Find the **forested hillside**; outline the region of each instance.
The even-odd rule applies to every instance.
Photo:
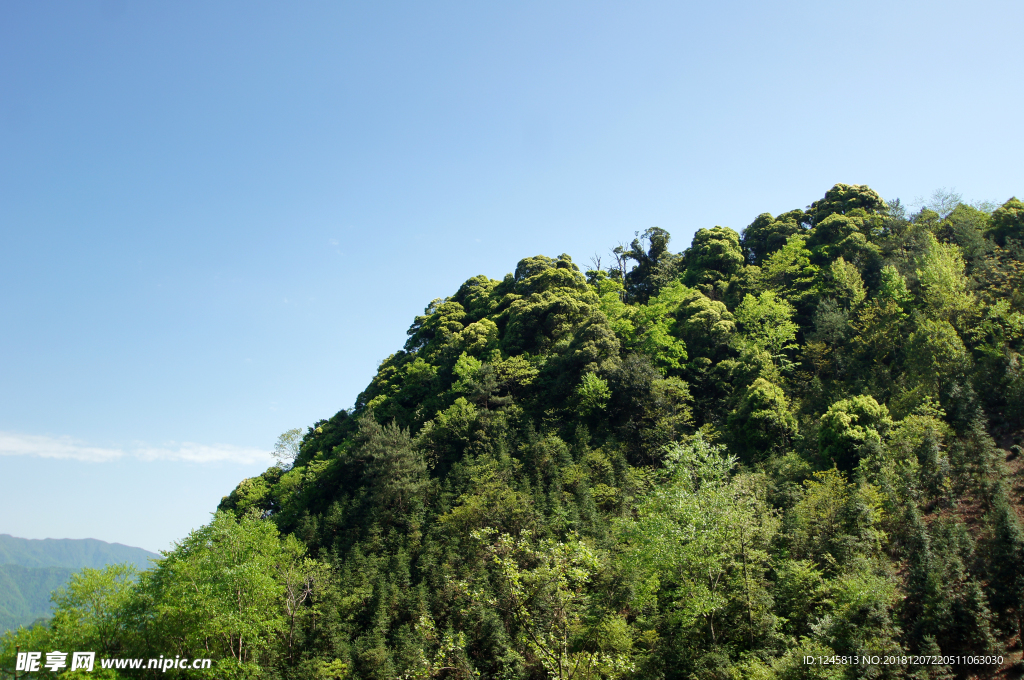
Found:
[[[114,572],[87,572],[63,594],[53,628],[6,637],[6,654],[14,644],[91,644],[108,654],[228,658],[216,675],[309,678],[891,678],[1014,677],[1024,625],[1024,534],[1021,530],[1024,308],[1024,203],[1013,198],[994,209],[948,201],[910,215],[865,186],[838,184],[804,210],[759,215],[740,233],[725,227],[700,229],[684,252],[674,253],[668,232],[652,227],[586,270],[567,255],[527,257],[501,281],[477,275],[413,320],[404,348],[387,357],[353,408],[311,425],[281,464],[237,485],[210,525],[188,537],[136,583]],[[806,665],[803,657],[921,655],[952,656],[930,664]],[[102,637],[82,602],[96,592],[111,602]],[[1003,655],[1003,669],[963,659],[973,655]]]
[[[50,593],[68,582],[75,570],[61,567],[40,567],[30,568],[12,564],[0,564],[0,633],[30,625],[39,620],[49,617],[51,609]]]
[[[127,562],[142,570],[151,566],[151,560],[160,557],[143,549],[91,539],[25,539],[0,533],[0,633],[49,617],[51,609],[50,595],[53,590],[66,584],[73,572],[84,567],[99,569],[109,565]]]

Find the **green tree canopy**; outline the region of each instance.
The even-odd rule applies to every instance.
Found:
[[[865,185],[849,185],[840,183],[835,185],[827,192],[823,198],[811,204],[808,210],[808,214],[815,228],[831,215],[846,215],[855,210],[861,210],[867,213],[876,213],[886,209],[886,204],[876,192]]]
[[[684,253],[685,271],[682,281],[688,286],[696,288],[713,299],[723,298],[729,279],[743,266],[745,260],[741,246],[739,234],[727,227],[717,226],[711,229],[703,228],[698,230],[689,249]]]

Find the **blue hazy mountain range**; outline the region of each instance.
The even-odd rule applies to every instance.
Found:
[[[109,564],[128,563],[141,570],[149,568],[152,559],[159,559],[159,555],[139,548],[92,539],[23,539],[0,533],[0,633],[49,617],[51,608],[50,598],[52,591],[66,584],[73,573],[85,567],[100,569]]]

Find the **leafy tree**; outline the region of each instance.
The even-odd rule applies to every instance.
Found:
[[[711,299],[699,291],[689,290],[682,296],[676,309],[672,314],[676,321],[674,332],[680,336],[692,357],[699,357],[712,361],[723,356],[735,330],[735,322],[733,316],[722,302]]]
[[[953,384],[962,379],[971,362],[971,358],[959,335],[951,324],[944,320],[924,319],[909,337],[907,366],[909,378],[922,388],[924,394],[936,397],[948,398]]]
[[[136,581],[139,575],[135,568],[127,564],[115,564],[100,570],[85,568],[74,574],[66,586],[54,592],[52,597],[55,613],[52,625],[52,644],[57,648],[92,650],[103,656],[123,655],[131,649],[134,642],[130,622],[130,611],[136,600]]]
[[[803,234],[795,234],[788,239],[782,247],[769,255],[762,265],[760,281],[762,286],[779,294],[795,302],[801,302],[814,290],[819,268],[811,263],[811,251],[806,247],[807,237]]]
[[[624,275],[624,282],[627,298],[631,301],[645,303],[659,292],[662,287],[675,279],[681,264],[679,256],[669,252],[670,233],[657,227],[651,227],[631,242],[629,249],[619,248],[618,255],[636,261],[636,266]]]
[[[736,408],[729,416],[728,423],[732,436],[743,455],[744,460],[758,460],[783,449],[796,433],[798,429],[797,421],[790,412],[789,403],[782,389],[762,378],[757,378],[743,394]]]
[[[289,469],[299,455],[302,439],[302,432],[300,427],[286,431],[279,436],[274,448],[272,455],[277,461],[277,465],[283,469]]]
[[[633,328],[633,345],[647,355],[655,366],[665,373],[679,372],[688,357],[685,344],[678,338],[676,315],[680,306],[691,296],[691,291],[674,281],[646,305],[638,305],[631,317]]]
[[[629,655],[632,642],[624,621],[610,612],[595,612],[590,591],[600,564],[596,554],[574,535],[566,541],[545,540],[535,547],[525,539],[484,529],[474,532],[473,537],[486,543],[487,560],[492,564],[496,588],[493,595],[479,586],[465,585],[473,599],[497,608],[513,625],[518,634],[518,642],[543,668],[550,677],[566,680],[615,676],[632,670]]]
[[[886,363],[895,357],[904,339],[905,327],[909,318],[908,310],[913,299],[907,288],[905,279],[894,266],[889,265],[883,268],[881,275],[881,284],[876,294],[860,311],[855,323],[857,344],[864,356],[877,363]]]
[[[275,567],[283,558],[277,530],[272,524],[247,515],[239,519],[223,513],[217,513],[210,524],[192,532],[172,550],[167,552],[154,570],[145,574],[141,585],[144,595],[153,603],[150,612],[153,639],[171,647],[176,654],[190,658],[219,655],[232,659],[240,669],[251,668],[266,659],[273,639],[285,629],[286,622],[279,605],[285,589],[275,577]]]
[[[1000,245],[1007,245],[1007,239],[1020,239],[1024,229],[1024,203],[1015,197],[1011,198],[991,214],[991,236]]]
[[[839,469],[847,471],[852,470],[863,452],[873,445],[879,445],[892,423],[887,407],[868,395],[861,395],[835,402],[822,417],[819,429],[819,448],[821,459],[834,463]]]
[[[788,302],[769,290],[756,297],[748,294],[735,311],[735,317],[742,333],[742,340],[756,348],[767,352],[776,361],[781,357],[784,351],[792,348],[799,326],[791,320],[795,311]]]
[[[576,395],[579,401],[579,409],[583,415],[588,415],[605,410],[611,394],[606,380],[591,372],[585,375],[576,391]]]
[[[857,571],[864,569],[863,559],[877,554],[882,536],[879,525],[881,518],[881,500],[876,489],[864,483],[850,483],[841,469],[834,468],[814,473],[813,478],[804,481],[805,493],[791,511],[788,520],[792,528],[789,536],[794,556],[800,559],[812,559],[819,569],[831,576],[849,570]]]
[[[957,324],[962,324],[965,317],[974,311],[975,301],[964,272],[965,265],[957,245],[939,243],[933,236],[929,235],[928,246],[921,260],[922,268],[917,270],[917,276],[921,286],[924,305],[930,316]]]
[[[856,267],[846,261],[840,256],[835,259],[826,271],[821,287],[823,293],[836,299],[848,309],[856,308],[866,298],[866,289],[862,279]]]
[[[742,232],[741,241],[744,253],[749,263],[755,265],[761,265],[767,257],[784,246],[790,237],[799,233],[803,230],[801,222],[806,218],[801,210],[795,210],[775,218],[769,213],[762,213]]]
[[[873,213],[885,210],[887,206],[878,194],[865,185],[856,185],[836,184],[826,193],[824,198],[812,203],[808,210],[811,221],[816,227],[831,215],[846,215],[855,210],[861,210],[867,213]]]
[[[638,578],[637,593],[640,605],[662,597],[670,604],[670,621],[704,649],[730,641],[746,646],[770,631],[774,625],[768,606],[765,575],[770,565],[769,546],[779,526],[776,516],[768,509],[754,479],[742,476],[731,480],[729,474],[736,461],[699,436],[688,445],[671,449],[668,456],[670,477],[639,507],[637,519],[620,524],[620,534],[628,546],[625,564]]]
[[[710,229],[704,228],[697,230],[690,247],[684,254],[685,268],[683,283],[699,290],[712,299],[720,299],[724,296],[730,278],[740,270],[745,260],[738,235],[733,229],[717,226]]]

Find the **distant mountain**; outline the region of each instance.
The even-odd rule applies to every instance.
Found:
[[[108,543],[94,539],[25,539],[0,533],[0,633],[50,617],[50,598],[52,591],[65,585],[73,573],[85,567],[98,569],[114,563],[129,563],[141,570],[149,568],[153,559],[159,559],[159,555],[140,548]]]
[[[33,568],[40,567],[63,567],[77,570],[83,567],[101,568],[109,564],[128,562],[141,570],[150,568],[150,560],[159,558],[160,556],[140,548],[92,539],[23,539],[0,533],[0,565],[10,564]]]

